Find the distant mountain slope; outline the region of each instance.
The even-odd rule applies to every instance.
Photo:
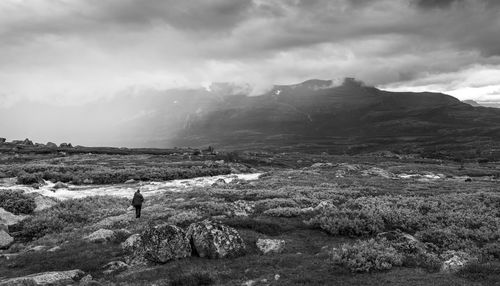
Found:
[[[486,133],[498,134],[497,126],[500,121],[500,110],[480,107],[474,107],[448,95],[437,93],[388,92],[364,85],[354,79],[348,78],[340,86],[333,86],[331,81],[311,80],[301,84],[276,86],[266,94],[254,97],[240,96],[227,97],[209,112],[190,117],[188,127],[178,133],[177,142],[181,144],[210,144],[231,145],[255,143],[284,145],[312,141],[319,139],[339,137],[360,137],[365,138],[415,136],[440,136],[453,134]]]

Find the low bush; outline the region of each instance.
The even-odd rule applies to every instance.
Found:
[[[300,216],[302,214],[302,210],[300,208],[296,207],[280,207],[272,209],[271,209],[264,211],[264,215],[276,217],[287,217],[287,218]]]
[[[184,211],[179,213],[178,213],[168,218],[168,223],[180,226],[187,226],[192,223],[200,220],[203,218],[197,212],[191,211]]]
[[[0,207],[5,209],[7,211],[17,215],[20,214],[29,214],[33,213],[34,209],[36,208],[36,204],[34,198],[25,194],[22,191],[4,190],[0,192]]]
[[[260,219],[254,218],[242,218],[236,217],[234,218],[226,219],[222,222],[225,224],[232,227],[237,228],[249,229],[260,233],[272,236],[276,236],[281,234],[294,228],[289,225],[276,221],[270,219],[258,218]]]
[[[353,272],[368,272],[373,271],[388,270],[395,266],[401,266],[403,263],[403,255],[401,254],[394,248],[383,241],[378,241],[374,239],[363,241],[359,241],[351,245],[345,244],[339,249],[334,249],[332,253],[332,259],[333,263],[346,267]]]
[[[205,272],[193,272],[187,273],[183,271],[173,271],[169,276],[170,280],[168,284],[170,286],[192,286],[211,285],[215,283],[215,281],[209,273]]]
[[[78,199],[64,201],[48,209],[43,212],[39,212],[23,221],[22,221],[14,228],[20,230],[14,234],[17,238],[23,241],[28,241],[39,238],[47,234],[64,231],[69,231],[99,221],[106,217],[119,215],[125,213],[129,202],[127,199],[108,196],[96,196]]]

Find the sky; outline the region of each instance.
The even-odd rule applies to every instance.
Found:
[[[274,84],[291,84],[314,78],[327,79],[353,77],[380,88],[398,91],[432,91],[448,93],[462,100],[500,101],[500,1],[492,0],[181,0],[0,0],[0,110],[27,102],[69,106],[76,106],[133,91],[208,86],[213,82],[231,82],[251,85],[253,94],[259,94]]]

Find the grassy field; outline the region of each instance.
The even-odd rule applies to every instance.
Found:
[[[335,156],[292,153],[254,153],[229,156],[234,163],[265,172],[258,181],[247,182],[237,181],[222,186],[194,189],[184,192],[166,192],[146,199],[141,219],[136,220],[127,208],[128,201],[106,196],[66,201],[42,212],[36,213],[16,227],[16,239],[21,242],[11,247],[10,252],[30,246],[43,245],[49,248],[60,246],[56,251],[29,252],[9,259],[0,258],[0,276],[14,277],[43,271],[81,269],[91,274],[104,285],[240,285],[246,281],[266,279],[269,285],[500,285],[500,195],[497,178],[500,171],[495,163],[464,163],[409,157],[385,156]],[[82,241],[81,237],[101,228],[124,229],[138,234],[149,223],[167,222],[183,227],[206,218],[212,218],[237,229],[247,244],[247,255],[238,258],[211,260],[193,257],[171,262],[163,265],[136,267],[115,275],[104,275],[101,268],[106,263],[124,257],[119,244],[124,238],[105,244],[93,244]],[[150,174],[155,170],[161,173],[174,168],[216,170],[232,170],[228,164],[211,165],[215,158],[200,158],[196,160],[170,156],[140,155],[79,155],[62,157],[44,156],[24,160],[2,157],[2,171],[6,177],[25,172],[29,174],[55,171],[82,178],[98,168],[112,174],[128,170]],[[432,250],[432,257],[418,257],[379,241],[371,242],[380,232],[399,230],[414,236]],[[441,273],[435,264],[451,250],[463,252],[478,258],[475,262],[456,274]],[[284,253],[262,256],[254,245],[258,238],[278,238],[286,241]],[[150,176],[134,178],[146,180],[169,178]],[[376,259],[386,259],[382,267],[376,263]],[[354,254],[340,252],[353,247]]]

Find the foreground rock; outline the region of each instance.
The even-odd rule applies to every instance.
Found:
[[[28,286],[47,285],[68,285],[73,284],[81,279],[85,274],[82,270],[76,270],[49,272],[39,273],[21,277],[0,281],[0,286],[23,286],[30,285]]]
[[[187,231],[187,235],[191,242],[194,251],[199,257],[216,258],[235,257],[243,255],[245,251],[245,243],[236,230],[227,226],[207,220],[191,224]]]
[[[285,247],[285,242],[284,240],[274,239],[259,239],[257,240],[256,244],[258,248],[263,254],[276,253],[282,253]]]
[[[53,187],[53,189],[54,189],[58,190],[56,189],[68,188],[68,185],[64,183],[60,182],[56,182]]]
[[[140,240],[136,240],[134,244],[138,244],[133,246],[136,255],[141,256],[150,261],[157,263],[165,263],[171,260],[187,257],[191,255],[191,247],[184,231],[180,228],[176,226],[165,224],[161,225],[155,226],[149,226],[140,236]]]
[[[104,229],[100,229],[96,231],[85,237],[84,238],[84,239],[94,243],[99,243],[108,242],[114,240],[116,236],[114,231],[112,230]]]
[[[6,231],[2,230],[0,230],[0,249],[8,248],[14,241],[14,240]]]
[[[41,195],[38,195],[34,197],[35,201],[36,207],[34,211],[37,212],[47,209],[59,203],[60,202],[56,199],[49,197]]]

